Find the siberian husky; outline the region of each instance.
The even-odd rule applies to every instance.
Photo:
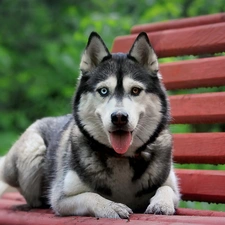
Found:
[[[174,213],[180,198],[179,190],[176,177],[173,169],[172,154],[172,138],[167,126],[170,120],[170,112],[166,92],[161,80],[157,58],[146,33],[140,33],[134,42],[128,54],[121,53],[111,54],[101,38],[97,33],[93,32],[90,36],[85,50],[82,56],[80,66],[80,75],[73,102],[73,113],[65,116],[45,118],[38,120],[29,127],[12,147],[6,156],[1,158],[0,163],[1,192],[8,185],[16,187],[25,198],[29,207],[41,207],[48,204],[58,216],[79,215],[112,218],[128,218],[132,212],[137,212],[169,215]]]

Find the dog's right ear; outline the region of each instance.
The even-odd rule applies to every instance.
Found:
[[[96,32],[92,32],[89,37],[87,45],[85,50],[82,56],[80,66],[80,70],[83,72],[88,72],[90,71],[97,66],[98,66],[98,64],[107,58],[111,57],[111,55],[105,44],[101,38]]]

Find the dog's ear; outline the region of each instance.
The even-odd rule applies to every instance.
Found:
[[[82,56],[80,65],[80,69],[82,72],[86,72],[90,71],[97,66],[101,62],[105,59],[109,57],[111,57],[111,55],[109,51],[101,38],[96,32],[92,32],[89,37],[87,45],[85,50]]]
[[[143,32],[139,34],[130,50],[128,54],[128,57],[134,58],[136,61],[149,70],[156,76],[159,69],[159,65],[158,62],[157,57],[151,45],[147,35],[145,32]]]

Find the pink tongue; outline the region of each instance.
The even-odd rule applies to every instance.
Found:
[[[119,131],[114,132],[110,133],[110,139],[112,146],[116,153],[121,154],[122,154],[126,153],[129,147],[132,140],[132,137],[131,132]]]

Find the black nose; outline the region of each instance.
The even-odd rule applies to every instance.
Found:
[[[124,112],[115,112],[111,114],[111,120],[113,124],[119,126],[126,125],[128,122],[128,114]]]

